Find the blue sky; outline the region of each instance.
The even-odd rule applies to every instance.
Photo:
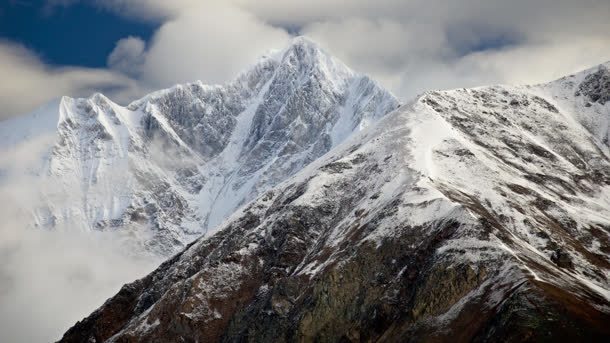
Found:
[[[20,43],[37,54],[45,62],[52,65],[70,65],[88,67],[105,67],[107,57],[113,49],[118,40],[129,35],[136,36],[148,41],[160,24],[155,22],[122,17],[110,11],[104,10],[87,3],[78,3],[68,6],[56,6],[49,8],[44,0],[2,0],[0,15],[0,38]]]

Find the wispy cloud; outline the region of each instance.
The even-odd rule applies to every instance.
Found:
[[[22,113],[31,111],[54,98],[64,95],[81,96],[87,96],[96,90],[107,90],[116,95],[136,92],[138,83],[121,73],[103,69],[99,69],[72,67],[55,67],[46,65],[31,51],[20,45],[5,41],[0,41],[0,74],[3,80],[0,84],[0,119],[18,115]]]

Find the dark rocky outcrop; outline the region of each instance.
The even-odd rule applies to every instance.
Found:
[[[610,70],[603,65],[599,67],[598,71],[586,76],[583,82],[579,85],[575,95],[578,96],[585,96],[592,102],[596,102],[603,105],[610,100]]]

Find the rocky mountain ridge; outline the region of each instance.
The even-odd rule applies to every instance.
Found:
[[[42,202],[35,207],[33,226],[43,229],[123,231],[134,251],[169,256],[200,235],[211,231],[237,208],[293,174],[341,142],[353,132],[367,127],[399,105],[394,96],[367,77],[354,72],[304,37],[297,37],[284,50],[263,58],[227,85],[208,86],[198,82],[178,86],[150,94],[126,106],[120,106],[101,94],[85,99],[62,98],[58,105],[50,105],[35,114],[0,124],[0,135],[7,144],[17,144],[41,130],[54,138],[42,157],[35,173],[53,186],[40,190]]]
[[[610,336],[607,324],[610,317],[610,150],[608,139],[610,112],[610,72],[608,63],[547,84],[531,86],[499,86],[428,92],[384,117],[376,125],[354,135],[233,214],[214,235],[198,239],[146,277],[123,287],[119,293],[65,333],[63,342],[216,341],[380,341],[528,341],[553,340],[604,341]]]

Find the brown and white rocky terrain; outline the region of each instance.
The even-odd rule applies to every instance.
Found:
[[[353,135],[291,177],[237,210],[211,235],[196,240],[149,275],[123,287],[120,292],[66,332],[61,342],[275,342],[534,341],[606,341],[610,336],[610,200],[610,63],[543,85],[511,87],[501,86],[429,92],[383,117],[377,124]]]

